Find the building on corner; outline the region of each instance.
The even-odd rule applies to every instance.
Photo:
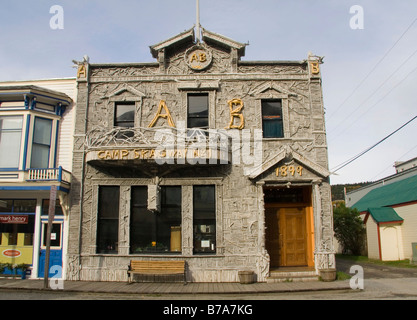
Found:
[[[56,199],[55,218],[52,225],[51,240],[51,276],[62,278],[65,273],[68,232],[69,196],[71,181],[73,134],[76,93],[76,78],[54,79],[45,80],[0,82],[0,262],[4,274],[13,274],[15,269],[21,274],[26,266],[31,270],[31,278],[44,278],[46,235],[51,186],[55,186],[57,190]]]
[[[332,213],[325,124],[320,70],[322,59],[310,54],[304,61],[243,61],[246,51],[246,45],[202,28],[200,37],[193,28],[150,47],[155,63],[90,64],[87,59],[78,63],[77,81],[78,91],[74,138],[73,171],[66,278],[70,280],[111,281],[125,281],[130,260],[185,260],[187,265],[186,278],[192,282],[237,282],[239,271],[253,271],[258,282],[270,281],[276,268],[293,267],[295,271],[307,268],[316,276],[321,270],[335,268]]]

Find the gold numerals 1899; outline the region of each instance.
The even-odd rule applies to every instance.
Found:
[[[301,166],[281,166],[276,169],[276,175],[277,177],[282,176],[280,177],[294,176],[297,174],[298,176],[302,176],[303,172],[303,167]]]

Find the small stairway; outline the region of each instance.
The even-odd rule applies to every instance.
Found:
[[[270,274],[267,279],[267,283],[290,282],[297,282],[318,281],[319,277],[316,272],[315,268],[279,268],[270,270]]]

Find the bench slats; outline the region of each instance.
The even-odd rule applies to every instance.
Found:
[[[168,275],[177,276],[181,276],[183,281],[185,282],[185,261],[145,261],[131,260],[130,267],[128,271],[129,277],[129,283],[131,280],[131,274],[142,275],[148,279],[153,279],[155,282],[156,277],[160,276],[170,276]],[[152,278],[152,274],[153,275],[157,276]]]

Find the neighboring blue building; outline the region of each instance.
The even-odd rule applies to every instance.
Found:
[[[76,90],[75,79],[55,79],[49,80],[0,83],[0,264],[8,264],[3,273],[10,273],[13,265],[32,265],[32,278],[44,277],[46,229],[51,186],[57,186],[56,214],[51,237],[51,266],[63,266],[64,253],[66,249],[66,222],[68,215],[68,195],[71,181],[73,125],[72,117]]]

